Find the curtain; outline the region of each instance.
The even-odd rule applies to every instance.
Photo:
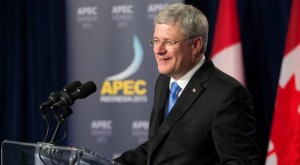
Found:
[[[0,131],[0,138],[1,142],[5,139],[17,141],[32,142],[42,141],[46,132],[46,125],[41,116],[39,109],[39,105],[47,100],[49,94],[53,91],[60,91],[66,80],[66,39],[65,2],[60,0],[0,0],[0,52],[1,56],[0,65]]]

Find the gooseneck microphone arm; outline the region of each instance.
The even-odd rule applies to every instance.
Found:
[[[49,143],[54,144],[56,144],[58,135],[61,130],[62,127],[65,121],[65,119],[73,113],[72,109],[68,106],[62,108],[65,110],[63,114],[60,115],[60,119],[57,123],[57,125],[52,137]]]
[[[55,130],[49,143],[54,144],[56,144],[57,140],[56,140],[59,133],[64,123],[65,122],[60,123],[62,122],[58,122]]]

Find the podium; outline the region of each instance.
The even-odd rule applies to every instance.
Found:
[[[68,147],[58,146],[48,143],[29,143],[4,140],[1,145],[1,165],[112,165],[111,161],[106,159],[97,153],[87,149],[81,148]]]

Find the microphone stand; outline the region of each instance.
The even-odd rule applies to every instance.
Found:
[[[42,104],[39,108],[39,109],[42,114],[42,116],[46,124],[47,128],[45,138],[44,136],[43,142],[45,142],[48,136],[49,131],[50,127],[48,113],[46,112],[46,108],[47,108],[46,104]]]
[[[59,116],[56,110],[55,113],[55,117],[57,121],[57,125],[52,137],[50,142],[48,143],[55,144],[57,141],[57,137],[65,121],[65,119],[73,113],[72,108],[71,110],[70,106],[67,106],[62,108],[66,110],[64,112],[63,114]]]

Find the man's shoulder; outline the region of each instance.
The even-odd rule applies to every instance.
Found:
[[[239,81],[230,75],[224,72],[216,67],[215,66],[212,72],[212,75],[217,79],[222,82],[227,83],[233,85],[243,86]]]

